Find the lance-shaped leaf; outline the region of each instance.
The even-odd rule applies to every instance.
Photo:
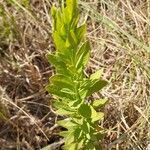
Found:
[[[70,129],[68,128],[72,129],[77,127],[77,124],[73,123],[75,122],[72,122],[70,118],[68,118],[63,120],[57,121],[57,124],[67,129]]]
[[[107,85],[107,81],[103,80],[92,80],[93,83],[88,87],[86,96],[88,97],[89,96],[96,92],[100,91],[101,89]]]
[[[90,108],[91,106],[92,115],[91,116],[92,122],[95,122],[100,120],[104,118],[104,113],[100,112],[96,112],[96,111],[91,105]]]
[[[74,114],[74,111],[69,110],[67,109],[59,108],[59,109],[55,111],[58,115],[69,115]]]
[[[70,76],[71,74],[72,73],[68,70],[66,65],[63,61],[63,59],[60,59],[60,56],[58,56],[55,54],[56,55],[48,53],[47,56],[47,58],[50,64],[51,63],[54,67],[55,65],[57,73],[61,74],[65,74],[67,77],[67,75]]]
[[[61,101],[58,100],[53,102],[53,107],[55,107],[57,109],[63,108],[62,109],[70,112],[74,112],[77,110],[68,106],[70,105],[67,104],[67,100],[65,103],[65,99],[61,99],[63,100]]]
[[[62,98],[66,98],[73,99],[73,96],[71,94],[62,92],[61,89],[60,87],[59,89],[59,87],[52,84],[47,86],[46,85],[46,90],[50,93],[58,97]]]
[[[68,37],[66,42],[67,42],[68,47],[70,47],[74,49],[75,51],[76,49],[78,45],[77,46],[78,42],[75,32],[73,31],[75,30],[70,30],[69,34],[68,32]]]
[[[87,63],[89,59],[90,45],[89,41],[86,41],[78,50],[76,56],[76,68],[80,69],[80,68],[85,66]]]
[[[81,42],[86,32],[86,25],[84,24],[79,27],[75,29],[76,35],[78,40],[78,44]]]
[[[72,92],[74,91],[74,84],[72,80],[70,80],[72,79],[67,76],[60,74],[58,74],[53,76],[49,79],[50,81],[50,82],[56,86],[59,86],[57,87],[64,89],[62,88],[67,88],[73,91]]]
[[[56,30],[56,20],[57,20],[56,16],[57,12],[57,8],[54,6],[52,6],[51,10],[51,14],[53,18],[53,31]]]
[[[68,10],[68,14],[70,17],[71,19],[73,16],[73,14],[75,14],[77,10],[77,0],[66,0],[66,3],[67,7],[66,7]]]
[[[53,32],[58,31],[59,34],[60,32],[60,30],[62,26],[62,17],[60,9],[57,9],[56,16],[56,30],[53,30],[55,31]]]
[[[100,112],[96,112],[96,110],[90,105],[86,104],[82,104],[78,110],[79,114],[85,118],[87,119],[91,119],[92,122],[95,122],[103,118],[104,116],[104,114]]]
[[[67,48],[65,42],[66,44],[66,42],[61,35],[60,32],[56,31],[53,33],[53,37],[56,47],[57,51],[63,51]]]
[[[100,79],[100,78],[102,74],[102,70],[97,70],[96,72],[90,75],[90,78],[91,80]]]
[[[92,104],[93,107],[96,108],[100,108],[104,106],[108,101],[107,99],[100,99],[98,100],[94,100]]]

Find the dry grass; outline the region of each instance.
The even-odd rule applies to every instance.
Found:
[[[149,150],[150,140],[150,89],[150,4],[149,0],[136,0],[132,1],[126,0],[94,0],[88,1],[81,0],[80,6],[82,13],[82,21],[87,19],[88,31],[87,35],[91,42],[92,48],[91,60],[88,67],[90,72],[100,68],[104,70],[103,77],[109,80],[109,84],[104,90],[93,96],[97,97],[106,97],[110,100],[105,110],[106,117],[102,124],[107,130],[107,134],[103,142],[104,149],[117,150]],[[51,20],[49,12],[51,6],[54,1],[46,0],[32,0],[29,4],[27,0],[0,0],[0,7],[3,11],[0,12],[0,91],[0,117],[2,118],[0,122],[0,142],[2,150],[31,150],[39,149],[47,145],[62,140],[56,135],[60,131],[60,127],[56,126],[55,121],[60,118],[52,111],[50,103],[52,98],[45,92],[44,88],[48,81],[48,77],[53,74],[53,69],[48,63],[45,57],[46,52],[55,50],[52,42],[51,33]]]

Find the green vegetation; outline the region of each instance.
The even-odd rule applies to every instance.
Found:
[[[88,150],[100,149],[99,142],[103,137],[104,132],[98,124],[99,120],[103,119],[104,115],[102,112],[95,111],[104,106],[107,101],[103,99],[90,101],[88,98],[90,96],[94,93],[102,89],[107,83],[106,81],[100,79],[101,77],[101,71],[99,70],[93,74],[88,77],[85,76],[84,71],[86,65],[89,59],[90,53],[90,46],[89,41],[85,39],[84,34],[85,36],[86,26],[85,24],[79,25],[79,12],[77,6],[77,1],[73,0],[66,0],[66,7],[64,3],[63,3],[61,8],[52,7],[53,25],[53,36],[56,47],[56,52],[47,56],[50,63],[54,65],[56,69],[56,74],[50,78],[50,84],[46,88],[48,92],[56,96],[53,106],[57,109],[56,113],[60,115],[65,115],[68,117],[66,119],[56,122],[60,125],[67,129],[67,131],[63,131],[59,134],[65,138],[65,142],[64,149],[69,150],[85,149]]]

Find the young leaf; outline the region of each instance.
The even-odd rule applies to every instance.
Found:
[[[60,108],[60,109],[57,110],[56,113],[62,116],[63,115],[69,115],[74,114],[74,111],[69,110]]]
[[[83,149],[84,142],[84,138],[80,139],[82,140],[79,140],[77,147],[78,146],[77,148],[78,150]]]
[[[57,121],[57,124],[63,127],[69,129],[67,128],[71,128],[71,129],[77,126],[78,125],[70,121],[72,120],[69,119],[64,119],[66,120]]]
[[[55,31],[53,34],[53,38],[57,49],[58,51],[62,51],[66,49],[65,43],[64,39],[63,39],[58,31]]]
[[[93,107],[96,108],[100,108],[104,106],[108,101],[107,99],[100,99],[98,100],[94,100],[92,104]]]
[[[63,61],[63,58],[61,61],[60,58],[56,55],[48,53],[46,56],[49,62],[49,63],[53,64],[56,68],[57,73],[66,75],[67,76],[71,76],[71,72],[68,70],[66,65]]]
[[[55,22],[56,20],[56,30],[54,30],[54,32],[57,31],[58,33],[62,33],[60,32],[62,25],[62,17],[60,9],[57,9],[57,12],[55,18],[56,16],[55,20],[56,18]]]
[[[68,33],[68,39],[67,39],[69,44],[72,48],[76,49],[78,43],[77,38],[73,30],[70,30],[70,33]]]
[[[90,106],[87,104],[82,104],[79,108],[78,110],[79,114],[85,118],[91,118],[91,114],[92,114]]]
[[[61,136],[66,138],[67,137],[69,132],[67,131],[62,131],[58,134]]]
[[[63,64],[63,61],[59,59],[56,55],[48,53],[46,56],[49,62],[50,63],[52,64],[57,68],[61,67],[65,67],[66,66],[64,62]]]
[[[81,26],[77,28],[75,32],[76,32],[76,35],[78,40],[78,44],[81,42],[85,34],[86,30],[86,25],[85,24],[81,25]]]
[[[57,108],[55,109],[60,109],[60,108],[70,111],[74,112],[77,111],[73,108],[67,107],[69,106],[66,99],[62,99],[64,100],[58,100],[53,102],[53,107]]]
[[[63,88],[62,87],[61,92],[72,95],[73,96],[75,96],[76,93],[74,91],[67,88]]]
[[[94,80],[93,83],[95,83],[91,85],[88,89],[87,96],[86,94],[87,97],[91,95],[96,92],[97,92],[107,85],[107,81],[103,80]]]
[[[73,99],[72,95],[63,93],[62,91],[61,93],[61,88],[57,86],[51,84],[51,85],[46,86],[46,90],[50,93],[58,97],[62,98],[66,98]]]
[[[103,119],[104,117],[104,113],[100,112],[96,112],[95,114],[95,111],[92,115],[92,122],[95,122]]]
[[[97,149],[96,149],[93,143],[88,143],[86,147],[87,147],[87,150],[99,150]]]
[[[102,70],[98,70],[90,76],[91,81],[92,80],[99,79],[100,78],[102,74]]]
[[[66,143],[63,147],[64,149],[65,150],[77,150],[77,143],[71,143],[67,145]]]
[[[74,84],[70,78],[64,75],[58,74],[53,76],[49,79],[50,82],[56,86],[58,86],[58,87],[63,89],[63,88],[72,90],[73,93],[74,88]]]
[[[53,30],[56,30],[56,18],[57,8],[54,6],[52,6],[51,10],[51,14],[53,18]]]
[[[90,133],[90,129],[91,127],[89,123],[88,124],[87,120],[84,120],[82,125],[81,128],[84,133],[85,134],[89,134]]]
[[[89,59],[90,44],[89,41],[86,41],[79,49],[77,52],[76,57],[76,68],[80,69],[78,68],[83,67],[87,64],[87,63]]]
[[[82,138],[83,134],[81,133],[83,133],[82,129],[79,127],[75,129],[74,135],[75,139],[82,139],[83,137]]]
[[[71,19],[72,18],[74,13],[76,13],[77,9],[77,0],[66,0],[66,3],[68,11],[68,15],[71,15]]]
[[[70,130],[69,129],[68,134],[65,140],[65,144],[68,145],[72,144],[75,140],[74,135],[74,130]]]

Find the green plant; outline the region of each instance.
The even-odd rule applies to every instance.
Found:
[[[104,131],[99,125],[99,120],[103,119],[104,115],[103,112],[97,111],[106,104],[107,100],[103,99],[90,101],[88,98],[90,96],[94,93],[102,89],[107,83],[107,82],[101,79],[101,71],[99,70],[93,74],[89,77],[85,77],[84,70],[89,59],[90,53],[90,45],[89,41],[85,38],[86,26],[85,24],[79,25],[79,12],[77,4],[77,0],[66,0],[66,4],[63,2],[61,8],[52,7],[53,27],[53,36],[54,42],[56,46],[56,52],[52,54],[50,52],[47,56],[50,63],[54,66],[56,70],[56,74],[50,78],[50,84],[46,88],[48,92],[54,95],[55,100],[52,105],[57,109],[56,112],[58,114],[67,116],[67,119],[62,120],[57,123],[68,130],[63,131],[59,134],[65,138],[65,144],[63,148],[67,150],[75,150],[82,149],[91,150],[100,149],[99,140],[103,139]]]
[[[6,50],[8,50],[9,44],[11,42],[15,40],[13,39],[16,39],[18,35],[18,31],[15,23],[15,20],[12,14],[5,8],[5,3],[4,5],[1,1],[0,3],[0,21],[1,19],[0,24],[0,42],[1,40],[0,45],[0,57],[2,56],[6,56]],[[9,58],[10,60],[10,57]]]
[[[1,18],[0,27],[0,41],[1,39],[0,48],[2,44],[3,45],[4,45],[11,34],[11,26],[9,22],[10,22],[6,12],[4,9],[4,7],[1,3],[0,5],[0,20]]]

